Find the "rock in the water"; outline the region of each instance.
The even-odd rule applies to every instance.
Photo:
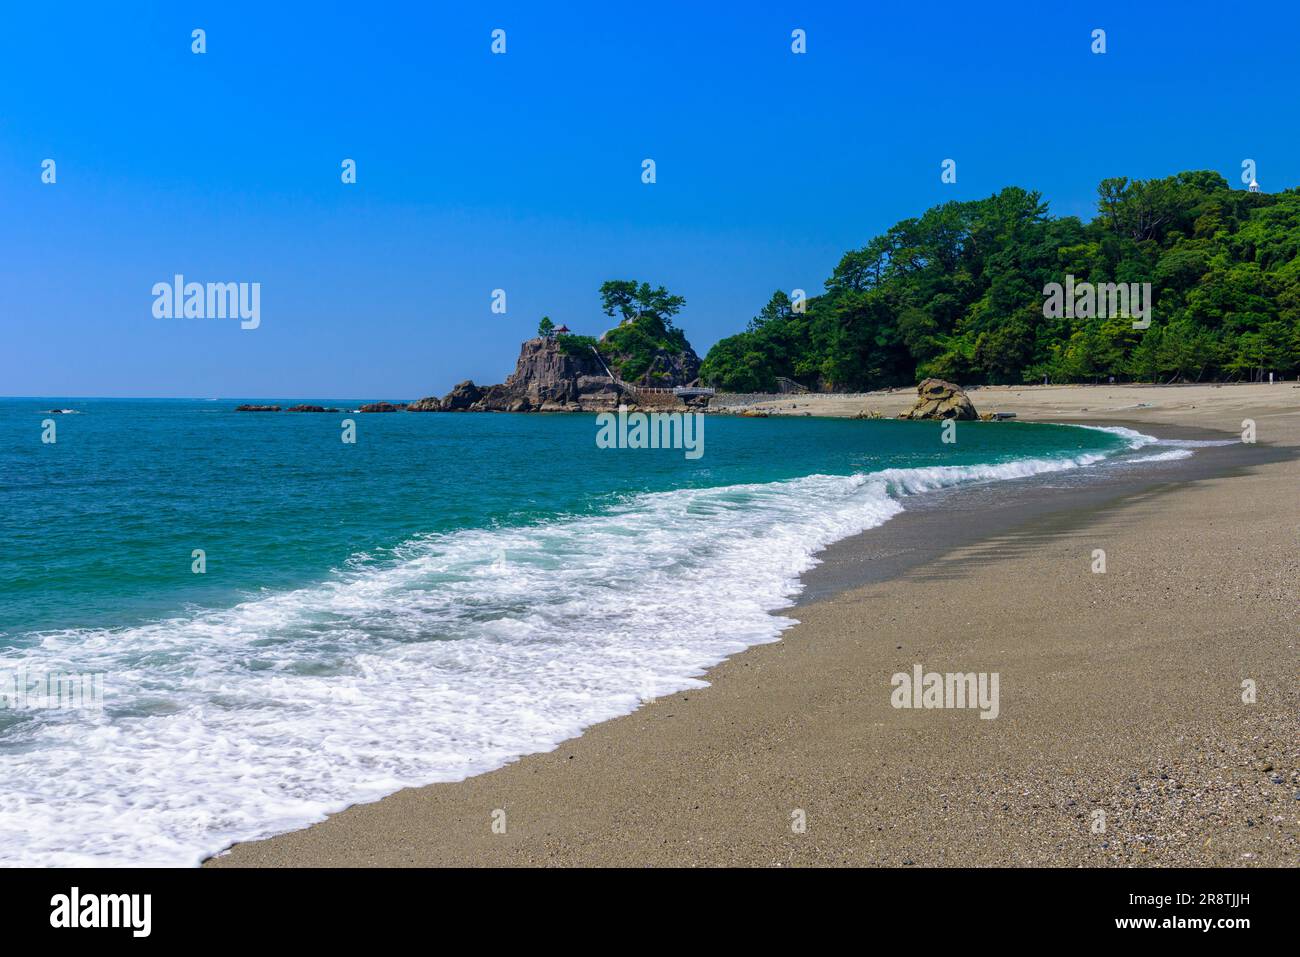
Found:
[[[442,410],[442,400],[435,396],[418,399],[418,400],[407,405],[406,411],[411,412],[434,412]]]
[[[244,404],[236,407],[235,411],[248,412],[277,412],[281,411],[281,407],[277,405],[262,405]]]
[[[464,411],[469,409],[483,397],[483,391],[470,380],[465,380],[456,385],[441,401],[442,411]]]
[[[960,387],[944,380],[928,377],[917,386],[918,397],[912,409],[899,415],[900,419],[942,419],[977,420],[979,416],[966,394]]]
[[[339,410],[333,408],[329,408],[316,405],[300,404],[288,408],[286,411],[291,412],[311,412],[315,413],[336,412]]]
[[[399,406],[385,402],[379,402],[360,406],[358,411],[362,413],[371,413],[394,412],[398,410]]]

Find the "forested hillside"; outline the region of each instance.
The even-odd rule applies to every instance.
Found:
[[[1300,191],[1271,194],[1233,190],[1217,172],[1199,171],[1153,180],[1106,179],[1099,186],[1098,216],[1086,224],[1076,217],[1051,217],[1039,194],[1011,186],[984,200],[947,203],[907,220],[842,258],[819,296],[809,298],[802,314],[778,291],[743,333],[718,341],[700,367],[703,380],[728,391],[768,391],[781,375],[818,389],[851,390],[910,384],[930,375],[964,383],[1085,382],[1112,376],[1128,381],[1237,380],[1300,373]],[[1044,317],[1045,285],[1064,282],[1068,274],[1077,282],[1151,283],[1153,306],[1150,328],[1135,331],[1130,317]]]

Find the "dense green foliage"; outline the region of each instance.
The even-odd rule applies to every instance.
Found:
[[[597,340],[590,336],[570,334],[565,333],[556,337],[560,350],[567,355],[578,358],[590,358],[592,354],[591,349],[597,346]]]
[[[657,353],[662,351],[674,356],[680,355],[690,348],[683,332],[679,329],[665,325],[664,321],[657,316],[645,315],[623,323],[606,333],[598,347],[610,368],[620,378],[629,382],[636,382],[647,372]]]
[[[686,303],[683,297],[669,294],[664,287],[652,288],[648,283],[631,280],[611,280],[603,283],[599,291],[604,313],[610,317],[619,316],[625,322],[648,316],[658,318],[666,328],[672,328],[672,319]]]
[[[1267,194],[1233,190],[1217,172],[1189,172],[1158,180],[1105,179],[1099,187],[1099,214],[1090,222],[1049,216],[1039,194],[1011,186],[985,200],[947,203],[900,223],[842,259],[819,296],[808,299],[802,313],[779,291],[743,333],[718,341],[704,361],[700,378],[728,391],[769,391],[781,375],[820,389],[852,390],[912,384],[931,375],[965,383],[1078,382],[1113,377],[1146,381],[1247,379],[1300,372],[1300,191]],[[1078,282],[1152,283],[1151,328],[1136,331],[1129,317],[1090,318],[1044,317],[1045,286],[1064,282],[1068,273]]]
[[[673,325],[673,318],[686,303],[683,297],[669,294],[663,287],[653,288],[647,283],[638,283],[634,280],[613,280],[603,283],[600,289],[603,310],[607,315],[621,317],[619,325],[605,333],[599,345],[600,353],[616,376],[628,382],[635,382],[645,375],[659,351],[678,356],[690,349],[684,333]]]

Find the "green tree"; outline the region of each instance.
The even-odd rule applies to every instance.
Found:
[[[974,364],[983,370],[988,382],[1004,384],[1020,381],[1024,367],[1032,354],[1035,342],[1032,330],[1023,319],[1013,319],[979,336],[975,342],[972,356]]]
[[[653,289],[648,283],[632,280],[613,280],[603,283],[599,290],[603,310],[608,317],[620,316],[625,322],[648,316],[655,318],[666,328],[672,329],[672,318],[686,305],[683,297],[671,294],[662,286]]]

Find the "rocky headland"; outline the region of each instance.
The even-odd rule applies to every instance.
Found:
[[[688,344],[679,350],[660,347],[637,356],[581,336],[538,336],[522,343],[514,372],[501,384],[480,386],[468,379],[457,384],[445,397],[425,397],[407,406],[408,411],[588,412],[613,410],[620,406],[682,406],[682,401],[668,391],[675,387],[692,385],[698,381],[700,360]],[[629,367],[638,374],[627,380]]]

